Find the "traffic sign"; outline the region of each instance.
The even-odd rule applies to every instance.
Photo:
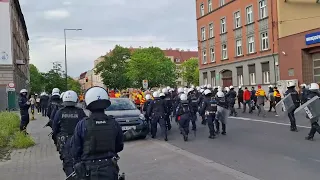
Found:
[[[11,88],[15,88],[15,84],[12,82],[8,84],[8,87]]]
[[[15,88],[13,88],[7,87],[6,90],[7,92],[11,91],[15,91]]]
[[[143,88],[146,89],[148,88],[148,80],[143,80],[142,85],[143,83]]]

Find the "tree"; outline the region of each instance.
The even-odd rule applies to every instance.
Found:
[[[47,73],[43,73],[43,75],[45,79],[44,83],[45,85],[45,91],[47,92],[51,92],[53,88],[59,88],[61,92],[66,91],[66,87],[65,78],[61,76],[61,74],[60,73],[53,70],[51,70]]]
[[[70,77],[68,77],[68,86],[69,90],[72,90],[79,94],[81,93],[81,84],[77,81]]]
[[[192,58],[188,60],[184,62],[183,62],[180,68],[181,68],[181,72],[183,80],[187,82],[188,85],[192,84],[195,85],[199,85],[199,70],[198,59],[196,58]]]
[[[32,64],[30,64],[30,84],[31,90],[29,90],[33,93],[39,93],[43,91],[44,89],[44,82],[43,84],[44,78],[37,68],[37,67]]]
[[[128,59],[130,59],[131,54],[129,49],[117,45],[112,51],[111,53],[105,56],[104,57],[104,61],[100,62],[96,67],[95,74],[101,74],[102,80],[103,78],[103,83],[109,88],[123,89],[129,87],[130,87],[130,82],[126,75],[126,66]]]
[[[156,87],[162,85],[166,85],[173,86],[177,77],[175,64],[168,58],[166,57],[161,49],[156,47],[150,47],[148,48],[138,49],[133,52],[130,61],[128,62],[127,71],[126,75],[127,75],[129,79],[133,82],[134,87],[142,87],[142,81],[147,79],[150,87]]]

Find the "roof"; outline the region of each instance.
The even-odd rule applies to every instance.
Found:
[[[85,77],[87,73],[88,72],[83,72],[82,74],[81,72],[79,79],[81,79],[85,78]]]

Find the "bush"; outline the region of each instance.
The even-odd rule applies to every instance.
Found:
[[[11,112],[0,112],[0,148],[4,148],[8,147],[15,148],[24,148],[29,147],[35,144],[32,138],[31,137],[20,132],[19,125],[20,127],[20,118],[18,114]]]

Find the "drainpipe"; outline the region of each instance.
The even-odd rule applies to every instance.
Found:
[[[274,86],[277,86],[276,78],[277,76],[275,75],[279,72],[276,72],[276,67],[275,62],[276,62],[274,54],[274,43],[275,45],[274,40],[274,25],[275,23],[273,17],[273,0],[271,0],[271,12],[272,28],[272,36],[273,42],[272,46],[273,44],[272,51],[272,55],[274,62],[273,64],[274,68],[274,77],[275,79]],[[278,63],[279,65],[279,62]]]

